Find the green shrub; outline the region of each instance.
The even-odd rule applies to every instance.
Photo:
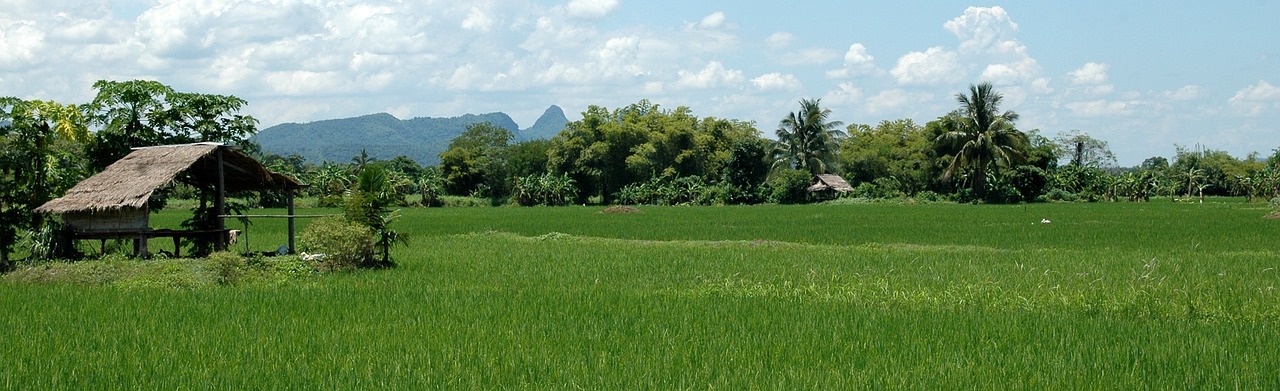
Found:
[[[792,170],[782,170],[774,173],[769,179],[765,185],[769,188],[768,195],[768,202],[782,204],[796,204],[805,202],[807,199],[806,187],[809,186],[812,176],[808,171],[791,169]]]
[[[916,200],[922,202],[936,202],[945,200],[945,197],[935,192],[926,190],[917,193],[912,197]]]
[[[317,270],[325,271],[342,270],[370,265],[374,263],[374,234],[371,229],[363,225],[341,218],[331,217],[315,220],[302,233],[300,239],[301,251],[325,255],[316,265]]]
[[[483,198],[460,196],[441,196],[439,199],[441,206],[448,207],[483,207],[492,206],[491,199]]]
[[[208,258],[210,267],[218,284],[221,285],[236,285],[244,275],[248,265],[245,259],[239,255],[228,251],[212,253]]]

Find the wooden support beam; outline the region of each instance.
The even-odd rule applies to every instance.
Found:
[[[286,190],[287,203],[288,225],[288,248],[289,254],[296,254],[295,241],[295,190],[291,188]]]
[[[216,150],[217,166],[217,192],[215,200],[216,216],[216,229],[219,231],[226,231],[225,220],[222,216],[227,213],[225,206],[226,197],[225,174],[223,148],[219,146]],[[227,237],[223,235],[215,241],[215,251],[226,251]]]

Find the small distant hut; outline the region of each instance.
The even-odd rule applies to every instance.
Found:
[[[855,190],[842,177],[832,174],[819,174],[814,177],[811,185],[805,189],[812,197],[820,199],[833,199],[840,195]]]
[[[225,200],[228,193],[255,191],[276,191],[286,193],[289,211],[289,250],[293,252],[294,236],[293,205],[294,191],[305,186],[293,178],[271,171],[236,147],[213,143],[198,143],[137,148],[99,173],[77,184],[62,197],[52,200],[37,208],[36,212],[58,214],[72,231],[72,239],[133,239],[136,254],[147,255],[147,239],[158,237],[173,237],[175,250],[179,249],[181,238],[212,239],[216,250],[225,250],[229,232],[225,226]],[[216,228],[209,230],[152,230],[149,225],[149,201],[154,192],[175,181],[182,182],[213,194]]]

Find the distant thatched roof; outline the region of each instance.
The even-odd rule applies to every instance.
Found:
[[[138,148],[103,171],[77,184],[62,197],[52,200],[37,208],[37,212],[53,213],[113,211],[130,208],[141,208],[146,205],[153,192],[175,180],[181,173],[188,172],[187,181],[197,185],[216,186],[218,179],[217,151],[221,148],[223,152],[224,179],[227,192],[295,189],[302,186],[298,181],[282,174],[272,172],[255,160],[237,149],[213,143],[190,144]]]
[[[833,190],[837,192],[848,192],[854,190],[842,177],[832,174],[821,174],[815,176],[814,183],[806,189],[809,192],[815,192],[829,190]]]

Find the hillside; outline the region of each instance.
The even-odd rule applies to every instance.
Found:
[[[511,117],[501,112],[476,115],[472,114],[449,118],[417,118],[402,120],[386,113],[373,114],[351,118],[324,120],[301,124],[295,123],[282,124],[263,129],[254,137],[264,151],[282,155],[298,154],[310,162],[317,163],[324,161],[345,162],[365,150],[374,158],[385,160],[402,155],[407,156],[424,165],[438,164],[438,155],[446,149],[451,140],[462,133],[471,124],[488,122],[513,132],[518,140],[550,138],[560,131],[568,121],[559,107],[552,106],[529,128],[522,131]]]

